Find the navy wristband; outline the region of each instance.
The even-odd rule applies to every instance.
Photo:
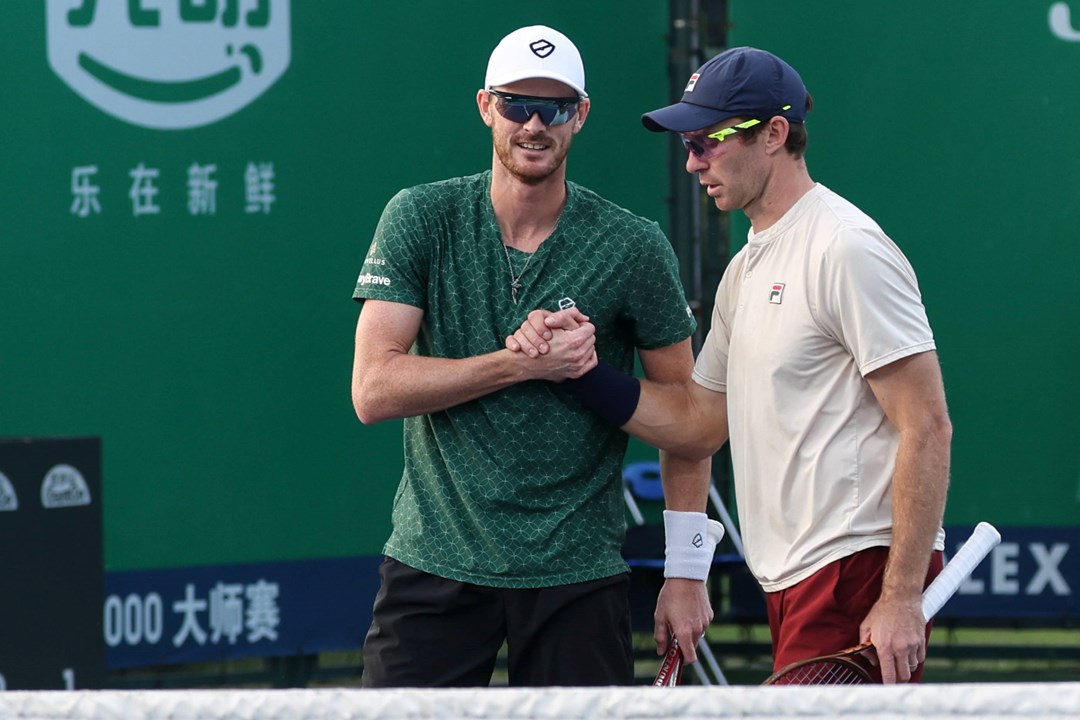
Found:
[[[636,409],[639,402],[641,387],[637,378],[622,372],[600,360],[597,366],[577,379],[566,380],[562,384],[580,403],[611,424],[620,427],[630,420]]]

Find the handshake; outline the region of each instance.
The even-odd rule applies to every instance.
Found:
[[[576,379],[595,367],[598,361],[595,346],[595,326],[589,322],[589,318],[576,307],[569,307],[556,312],[540,309],[531,311],[519,329],[505,339],[505,346],[513,355],[515,361],[525,374],[525,379],[541,379],[558,382],[568,379]]]

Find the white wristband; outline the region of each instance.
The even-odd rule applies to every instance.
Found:
[[[724,527],[720,522],[708,518],[705,513],[664,510],[663,514],[664,520],[666,545],[665,578],[685,578],[699,580],[707,579],[716,546],[724,536]]]

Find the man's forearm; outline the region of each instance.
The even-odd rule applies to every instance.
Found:
[[[665,504],[666,509],[674,511],[705,512],[708,504],[708,491],[711,480],[711,457],[701,460],[691,460],[662,450],[659,455]]]
[[[602,418],[640,440],[688,460],[703,460],[712,456],[727,439],[726,408],[723,394],[712,393],[705,399],[695,397],[693,381],[675,382],[659,382],[640,379],[607,365],[601,360],[598,367],[564,386],[580,402]]]
[[[921,594],[936,533],[942,522],[947,494],[950,459],[950,444],[951,432],[946,425],[929,430],[925,435],[901,436],[893,480],[893,537],[883,583],[882,596],[918,598]]]
[[[360,418],[365,424],[438,412],[503,389],[527,378],[522,362],[506,349],[464,359],[437,358],[397,352],[361,373],[353,381],[353,401]]]
[[[696,395],[693,381],[677,384],[663,384],[642,380],[641,394],[635,413],[623,427],[624,431],[636,438],[687,461],[703,461],[712,457],[727,439],[726,409],[722,407],[710,407],[709,403],[721,406],[725,396],[713,393],[704,401]]]

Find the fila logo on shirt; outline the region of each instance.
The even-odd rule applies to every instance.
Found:
[[[772,304],[782,304],[782,298],[785,287],[785,283],[773,283],[770,290],[769,301]]]

